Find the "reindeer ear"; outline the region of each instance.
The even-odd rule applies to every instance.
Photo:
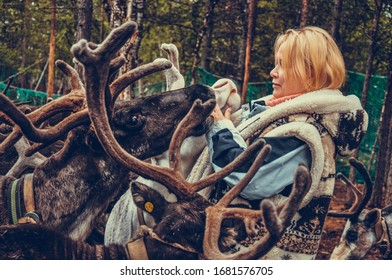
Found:
[[[160,219],[165,211],[164,211],[169,203],[166,201],[160,193],[144,184],[136,181],[131,182],[131,190],[134,202],[139,208],[147,212],[157,219]]]
[[[381,215],[379,211],[376,209],[371,209],[366,215],[364,221],[364,225],[368,228],[370,228],[374,226],[381,217],[380,215]]]
[[[102,147],[93,130],[90,128],[86,134],[84,138],[84,142],[89,148],[89,149],[95,153],[102,153]]]

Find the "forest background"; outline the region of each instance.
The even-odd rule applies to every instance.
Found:
[[[179,50],[180,69],[183,74],[190,73],[190,78],[197,82],[197,70],[203,69],[216,76],[230,78],[237,81],[240,93],[246,92],[250,84],[262,84],[270,81],[269,73],[274,64],[273,47],[277,35],[287,29],[310,25],[322,27],[331,33],[342,51],[348,71],[362,74],[361,97],[365,109],[370,96],[371,77],[384,77],[388,79],[382,95],[375,97],[381,99],[379,111],[384,113],[376,120],[378,125],[372,151],[377,167],[371,159],[367,164],[376,170],[374,176],[375,183],[374,204],[380,206],[392,202],[392,120],[391,80],[392,58],[392,0],[270,0],[115,0],[20,0],[14,1],[0,0],[0,82],[5,83],[10,76],[14,77],[13,87],[42,91],[49,95],[67,93],[68,86],[61,72],[54,67],[54,60],[61,59],[72,65],[71,46],[82,38],[99,44],[111,29],[130,19],[138,22],[139,32],[135,42],[127,51],[129,61],[126,67],[131,69],[165,55],[160,48],[162,43],[174,43]],[[128,93],[135,96],[135,91],[145,92],[143,85],[153,84],[163,80],[163,76],[156,73]]]

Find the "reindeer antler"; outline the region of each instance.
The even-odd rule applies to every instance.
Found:
[[[0,154],[15,144],[19,140],[23,133],[30,141],[37,142],[53,142],[75,127],[89,122],[87,110],[79,111],[83,108],[85,101],[85,89],[75,69],[63,61],[59,60],[55,62],[59,68],[69,79],[71,86],[71,91],[70,93],[42,106],[38,109],[26,115],[9,99],[4,95],[0,95],[0,104],[3,112],[8,115],[17,126],[0,145]],[[46,120],[53,116],[65,112],[77,112],[77,115],[71,115],[60,122],[54,127],[47,129],[41,129],[36,127]]]
[[[173,44],[162,43],[161,48],[163,50],[167,53],[169,59],[173,64],[175,68],[179,71],[180,71],[179,63],[178,58],[178,51],[177,47]]]
[[[58,139],[62,135],[67,132],[71,129],[84,123],[88,122],[88,115],[86,111],[77,113],[77,116],[73,115],[66,118],[55,126],[49,129],[42,129],[36,128],[32,121],[30,120],[29,116],[20,111],[13,103],[13,102],[1,95],[0,100],[0,105],[2,106],[2,110],[11,117],[14,122],[18,125],[25,136],[29,139],[34,142],[44,142],[49,140]],[[74,108],[73,103],[70,107]],[[72,102],[74,100],[69,100]],[[48,104],[52,104],[53,102]]]
[[[349,188],[353,193],[355,198],[354,204],[348,209],[343,211],[332,211],[334,210],[328,212],[328,216],[335,217],[343,217],[352,219],[356,219],[360,213],[364,208],[369,201],[371,197],[373,189],[373,184],[369,172],[365,167],[364,164],[353,157],[349,159],[350,164],[360,173],[363,178],[366,186],[363,194],[347,177],[340,173],[337,176],[337,178],[341,179]]]
[[[131,71],[126,72],[110,84],[110,89],[112,96],[111,108],[114,104],[114,103],[121,92],[129,85],[133,83],[137,80],[147,75],[167,69],[172,66],[171,62],[165,59],[161,59],[159,60],[155,60],[154,62],[143,65],[140,66]]]
[[[206,225],[203,245],[204,257],[207,259],[254,259],[259,258],[268,252],[276,243],[280,238],[298,209],[311,184],[311,177],[308,168],[304,165],[299,165],[296,171],[293,187],[290,196],[284,204],[282,209],[278,214],[277,209],[271,201],[267,199],[263,200],[260,206],[260,210],[254,210],[239,208],[227,208],[228,204],[240,193],[257,171],[264,159],[265,155],[268,151],[264,151],[265,154],[260,153],[246,176],[221,199],[217,204],[206,209]],[[264,236],[249,247],[232,254],[225,254],[221,252],[218,245],[218,241],[220,234],[221,222],[226,218],[232,218],[243,219],[248,234],[254,233],[256,223],[260,221],[264,222],[267,232]]]

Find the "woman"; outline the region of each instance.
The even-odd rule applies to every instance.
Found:
[[[316,27],[306,27],[301,29],[290,29],[278,37],[274,45],[275,66],[270,73],[273,86],[273,94],[243,106],[243,121],[236,129],[230,121],[230,109],[223,114],[218,107],[213,111],[214,124],[207,135],[210,158],[215,172],[236,158],[256,137],[263,137],[272,147],[272,151],[256,175],[241,193],[241,197],[250,202],[251,207],[257,207],[260,200],[266,197],[274,197],[276,201],[288,195],[292,184],[295,170],[299,163],[304,163],[309,166],[312,176],[312,185],[302,204],[299,214],[276,247],[266,258],[292,258],[307,259],[315,258],[324,220],[327,212],[335,181],[335,157],[337,152],[341,155],[347,155],[358,147],[367,129],[367,115],[361,106],[359,99],[354,96],[344,96],[339,90],[344,83],[346,71],[342,55],[332,37],[323,29]],[[224,193],[244,176],[249,166],[240,169],[225,178],[227,186],[215,189],[212,193],[212,201],[218,200]]]

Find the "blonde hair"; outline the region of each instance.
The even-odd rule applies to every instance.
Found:
[[[277,57],[277,53],[281,45],[284,44],[284,48],[282,54],[282,68],[285,75],[286,79],[296,79],[297,82],[302,82],[305,88],[309,91],[319,90],[323,88],[334,89],[338,89],[344,84],[346,72],[344,61],[341,53],[333,38],[324,30],[317,27],[309,26],[301,29],[289,29],[284,33],[277,37],[274,48],[275,58]]]

